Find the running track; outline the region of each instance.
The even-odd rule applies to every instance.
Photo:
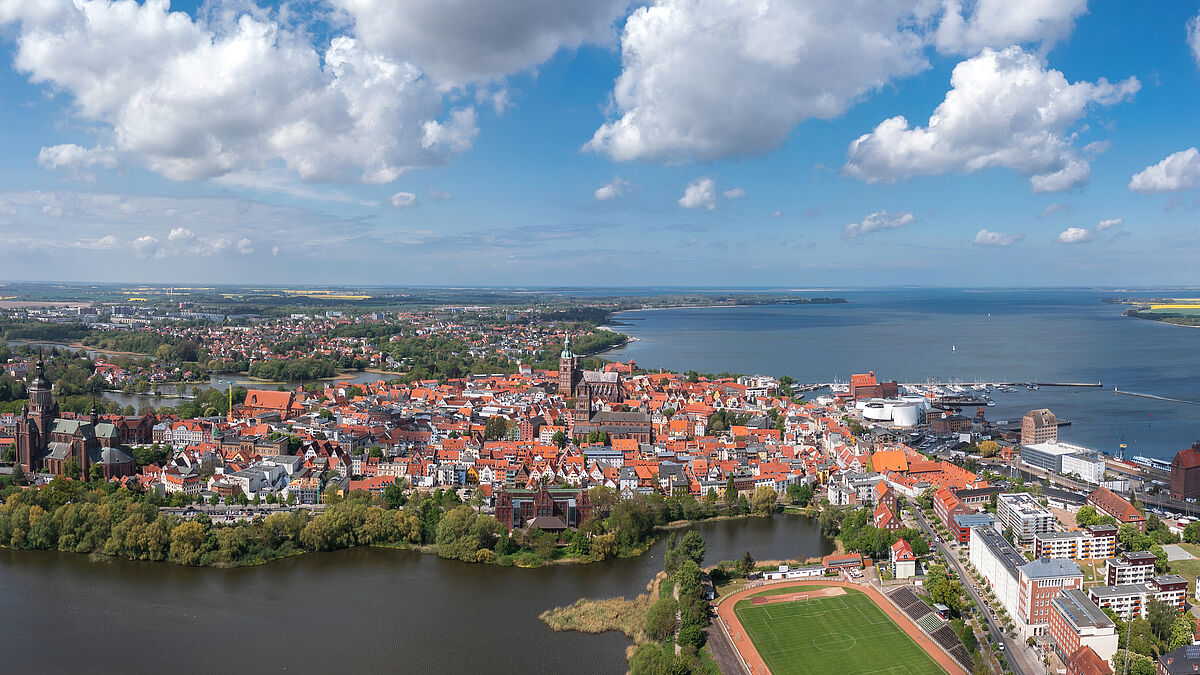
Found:
[[[966,671],[953,660],[908,618],[875,588],[843,581],[819,578],[764,584],[743,590],[726,597],[717,606],[718,617],[725,622],[731,642],[746,664],[750,667],[751,675],[770,672],[767,666],[746,634],[734,610],[738,601],[769,589],[795,586],[800,587],[812,585],[839,586],[863,592],[950,675],[966,675]],[[734,641],[733,636],[741,636]]]

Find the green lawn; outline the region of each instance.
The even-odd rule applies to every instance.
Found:
[[[1189,602],[1193,601],[1196,581],[1197,576],[1200,575],[1200,559],[1195,559],[1191,560],[1182,560],[1170,562],[1171,572],[1182,576],[1188,579],[1189,583],[1189,589],[1188,598]],[[1184,543],[1180,544],[1183,549],[1196,556],[1200,556],[1200,546]]]
[[[945,671],[865,595],[858,591],[847,589],[847,595],[754,606],[751,598],[741,599],[734,608],[737,616],[773,675],[816,673],[899,675],[920,675]],[[795,594],[805,589],[791,588]]]

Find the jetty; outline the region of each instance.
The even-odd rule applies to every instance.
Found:
[[[1124,395],[1178,403],[1190,405],[1200,405],[1200,402],[1179,399],[1144,393],[1124,391],[1119,390],[1118,388],[1114,387],[1114,393]]]

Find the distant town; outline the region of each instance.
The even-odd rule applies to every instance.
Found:
[[[754,614],[790,587],[829,613],[862,601],[913,639],[912,668],[954,672],[1179,673],[1200,669],[1195,617],[1200,569],[1200,443],[1181,448],[1172,462],[1124,456],[1124,448],[1092,449],[1058,439],[1062,421],[1049,409],[1031,410],[1016,422],[988,420],[992,394],[1036,383],[900,383],[866,369],[843,383],[799,383],[784,375],[675,372],[595,356],[629,338],[607,326],[611,308],[448,305],[397,310],[292,306],[236,313],[183,301],[144,303],[133,296],[123,301],[10,303],[3,311],[0,388],[0,545],[16,549],[52,549],[191,565],[236,566],[262,563],[290,555],[362,545],[412,548],[471,563],[530,566],[636,556],[676,524],[707,519],[799,513],[812,517],[837,548],[825,557],[758,563],[752,557],[703,567],[703,541],[671,539],[670,582],[704,602],[694,619],[651,603],[634,610],[635,672],[715,667],[724,672],[797,672],[797,651],[766,636],[788,635],[788,624]],[[812,619],[797,609],[797,636]]]

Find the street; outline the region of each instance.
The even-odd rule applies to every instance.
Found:
[[[918,506],[911,509],[920,527],[931,543],[957,574],[962,585],[980,613],[983,617],[994,642],[1004,646],[1008,664],[1016,675],[1037,675],[1043,672],[1042,668],[1036,665],[1036,660],[1029,662],[1029,656],[1026,651],[1026,645],[1009,637],[980,594],[976,592],[973,579],[959,561],[954,551],[944,542],[939,541],[937,535],[926,521],[924,514]]]

